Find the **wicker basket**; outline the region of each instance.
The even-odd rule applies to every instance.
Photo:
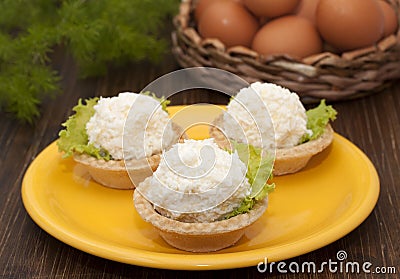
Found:
[[[285,55],[279,55],[264,57],[249,49],[241,46],[226,48],[223,43],[216,39],[203,39],[196,30],[193,16],[193,12],[196,1],[189,0],[181,2],[179,14],[175,16],[174,21],[175,30],[172,34],[173,52],[179,64],[184,68],[201,66],[218,68],[234,73],[249,82],[259,81],[272,82],[286,87],[299,94],[303,102],[308,103],[316,102],[323,98],[329,101],[352,99],[368,95],[381,90],[396,80],[400,78],[400,31],[381,40],[373,46],[343,53],[337,54],[328,51],[307,57],[301,60]],[[386,0],[394,7],[399,18],[400,0]]]

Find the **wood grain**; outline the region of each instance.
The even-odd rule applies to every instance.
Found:
[[[400,87],[398,83],[378,94],[363,98],[334,104],[339,113],[338,119],[334,123],[334,129],[354,143],[367,154],[376,167],[380,177],[381,191],[378,203],[371,215],[357,228],[346,236],[333,243],[315,251],[289,260],[301,263],[307,261],[321,262],[336,258],[336,253],[340,250],[347,251],[349,261],[370,261],[376,266],[397,267],[397,275],[359,274],[360,275],[325,272],[321,274],[281,274],[277,272],[261,274],[253,267],[230,270],[197,272],[162,270],[147,268],[119,263],[93,256],[73,248],[57,240],[38,227],[31,219],[23,207],[20,193],[21,181],[28,166],[39,152],[57,137],[62,122],[71,114],[71,109],[78,99],[96,96],[110,96],[122,91],[139,91],[151,81],[164,74],[179,68],[173,59],[169,54],[159,65],[152,65],[145,62],[129,66],[123,69],[115,70],[103,78],[81,80],[77,78],[78,72],[70,57],[60,52],[54,55],[54,66],[63,76],[62,84],[63,92],[52,100],[46,100],[41,108],[42,116],[31,126],[19,123],[6,114],[1,112],[0,132],[0,145],[2,150],[0,157],[0,278],[192,278],[279,278],[397,278],[400,271],[400,253],[399,240],[400,222],[399,211],[400,203],[398,191],[400,176],[399,166],[400,124]],[[214,92],[192,91],[173,96],[173,104],[187,104],[199,102],[226,103],[228,98]]]

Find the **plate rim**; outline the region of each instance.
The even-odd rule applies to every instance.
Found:
[[[358,227],[371,214],[377,203],[380,191],[380,183],[378,174],[375,167],[365,153],[349,140],[335,132],[334,141],[343,141],[359,154],[368,168],[368,172],[371,182],[361,204],[340,225],[334,225],[326,227],[322,230],[314,232],[306,237],[295,241],[283,247],[264,247],[251,250],[235,252],[210,254],[183,254],[148,251],[133,247],[129,248],[118,247],[118,253],[112,252],[113,245],[83,236],[76,236],[71,229],[66,228],[49,219],[39,202],[35,198],[36,194],[32,187],[28,186],[28,181],[34,175],[34,171],[39,158],[55,146],[56,141],[54,141],[41,151],[31,163],[25,173],[22,182],[21,192],[23,204],[29,215],[37,225],[52,236],[68,245],[87,253],[107,259],[123,263],[147,267],[176,270],[212,270],[236,268],[255,266],[263,259],[268,256],[269,262],[285,260],[311,252],[327,245],[343,237]],[[168,258],[172,254],[175,260],[181,258],[185,261],[175,261],[173,265]]]

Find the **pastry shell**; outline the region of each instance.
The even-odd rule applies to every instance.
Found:
[[[147,222],[151,223],[157,230],[162,238],[170,245],[181,250],[192,252],[210,252],[223,249],[233,245],[244,235],[245,229],[258,220],[264,213],[268,204],[267,198],[256,203],[252,210],[248,213],[238,215],[229,219],[207,223],[187,223],[171,219],[163,216],[156,211],[153,205],[148,201],[136,190],[134,193],[134,201],[135,207],[140,216]]]
[[[329,123],[325,129],[323,134],[321,136],[314,140],[289,148],[276,149],[275,161],[274,164],[273,175],[279,176],[280,175],[288,174],[297,172],[304,168],[313,156],[321,152],[329,146],[333,140],[334,131]],[[214,138],[217,144],[222,148],[227,149],[232,149],[229,141],[222,132],[219,127],[224,127],[221,125],[222,119],[222,115],[216,119],[214,123],[216,125],[211,125],[209,131],[210,136]]]
[[[276,149],[276,155],[274,165],[273,174],[278,176],[297,172],[304,168],[308,163],[311,158],[315,155],[321,152],[325,149],[332,143],[333,139],[334,132],[330,124],[328,124],[325,129],[322,135],[316,139],[290,148],[280,149]]]

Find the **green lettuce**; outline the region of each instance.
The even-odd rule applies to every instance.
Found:
[[[307,116],[307,129],[312,130],[312,135],[306,134],[302,137],[301,142],[302,143],[313,140],[317,138],[323,134],[326,126],[330,121],[334,121],[336,119],[337,111],[330,105],[326,105],[325,100],[321,100],[320,105],[315,108],[307,110],[306,114]]]
[[[78,104],[72,109],[75,113],[74,115],[70,116],[66,122],[61,125],[66,128],[59,132],[59,138],[57,142],[58,147],[59,151],[64,153],[62,158],[66,158],[72,156],[74,152],[79,153],[85,153],[94,157],[98,159],[110,160],[111,158],[110,154],[106,150],[97,148],[92,144],[88,144],[88,136],[86,130],[86,124],[93,115],[95,111],[93,107],[97,104],[98,98],[92,98],[85,100],[85,105],[80,98]]]
[[[268,181],[271,177],[274,159],[271,155],[262,156],[262,149],[246,144],[233,142],[233,147],[237,152],[241,161],[247,165],[247,171],[246,176],[251,186],[251,192],[234,211],[225,216],[226,219],[233,217],[237,215],[249,212],[257,202],[263,199],[271,192],[275,189],[275,183],[269,184]]]

